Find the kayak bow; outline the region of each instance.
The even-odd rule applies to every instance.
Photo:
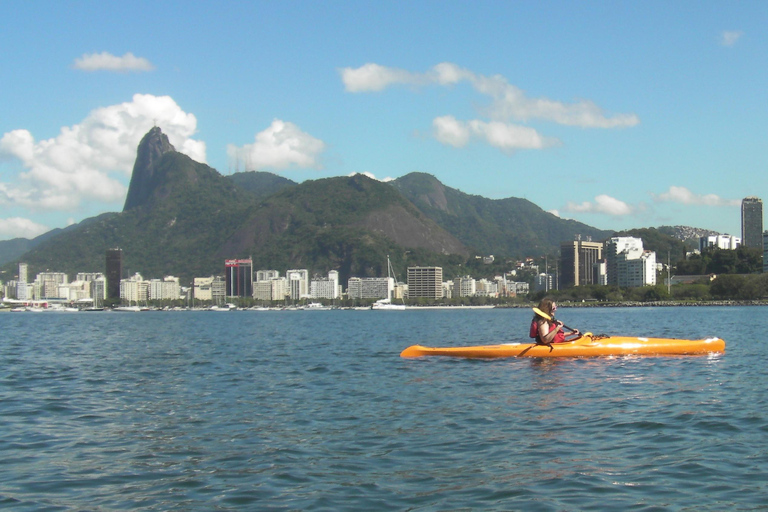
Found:
[[[717,337],[694,340],[636,337],[593,336],[588,334],[572,341],[554,344],[550,347],[533,343],[514,343],[493,345],[462,347],[449,347],[437,348],[414,345],[402,351],[401,357],[410,358],[425,356],[447,356],[469,358],[543,357],[582,357],[636,355],[695,355],[725,352],[725,341]]]

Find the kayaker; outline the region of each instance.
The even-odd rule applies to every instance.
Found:
[[[550,345],[554,343],[560,343],[572,340],[581,336],[580,332],[576,330],[566,335],[563,329],[563,323],[554,319],[554,315],[557,308],[556,303],[550,299],[545,298],[539,303],[538,310],[546,316],[543,316],[537,313],[533,317],[530,328],[530,337],[535,339],[537,344]]]

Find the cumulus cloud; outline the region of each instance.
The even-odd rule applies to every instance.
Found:
[[[107,71],[128,72],[134,71],[141,72],[151,71],[155,68],[146,58],[136,57],[130,51],[121,57],[115,56],[108,52],[85,54],[74,61],[74,68],[85,71],[96,71],[103,70]]]
[[[734,46],[743,35],[743,31],[723,31],[721,35],[720,41],[723,46],[730,47]]]
[[[636,126],[640,121],[636,114],[623,114],[609,115],[592,101],[585,100],[569,103],[542,98],[532,98],[501,75],[485,76],[460,67],[452,63],[441,63],[424,73],[416,73],[405,70],[368,63],[356,69],[344,68],[340,70],[341,77],[347,91],[357,93],[379,91],[396,84],[419,85],[434,84],[444,86],[467,82],[478,92],[490,98],[492,103],[484,110],[484,114],[493,120],[500,121],[514,120],[518,121],[543,120],[565,125],[592,128],[616,128]]]
[[[465,122],[460,121],[451,116],[442,116],[433,120],[433,132],[436,139],[444,144],[461,147],[467,144],[472,137],[482,140],[490,145],[506,151],[512,151],[520,149],[540,149],[559,144],[557,139],[542,136],[534,129],[528,127],[495,121],[487,122],[476,120]]]
[[[685,187],[671,186],[667,191],[653,196],[656,202],[670,202],[688,205],[723,206],[740,206],[740,199],[732,200],[724,199],[715,194],[699,195],[695,194]]]
[[[81,123],[63,128],[55,138],[37,141],[28,130],[18,129],[5,133],[0,140],[0,156],[19,162],[24,169],[16,183],[0,183],[0,205],[12,205],[36,209],[59,210],[73,210],[84,201],[114,203],[124,200],[126,188],[121,180],[130,175],[136,155],[136,149],[142,137],[154,125],[161,127],[177,150],[198,161],[205,162],[205,143],[191,138],[196,131],[196,116],[184,112],[171,97],[135,94],[132,101],[93,110]]]
[[[299,127],[292,123],[274,119],[270,127],[256,134],[254,143],[238,147],[231,144],[227,146],[228,155],[231,160],[244,161],[247,170],[268,169],[285,169],[293,166],[301,168],[321,168],[319,158],[326,146],[324,142],[302,131]]]
[[[50,230],[47,226],[42,225],[31,220],[17,217],[0,219],[0,235],[3,239],[20,238],[25,238],[32,239]]]
[[[565,211],[575,213],[600,213],[615,216],[622,216],[629,215],[635,212],[635,208],[622,201],[607,195],[602,194],[595,197],[594,202],[583,202],[579,204],[570,202],[565,206]]]

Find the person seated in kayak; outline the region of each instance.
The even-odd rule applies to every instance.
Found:
[[[546,316],[543,316],[537,313],[533,317],[530,328],[530,337],[535,339],[537,344],[549,345],[555,343],[560,343],[570,341],[581,336],[580,332],[576,330],[566,335],[563,329],[564,326],[562,322],[555,320],[554,315],[557,308],[556,303],[550,299],[543,299],[538,306],[538,310]]]

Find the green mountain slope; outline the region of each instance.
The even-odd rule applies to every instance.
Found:
[[[558,251],[561,241],[573,240],[575,235],[591,236],[596,242],[610,236],[611,231],[600,230],[575,221],[562,219],[543,210],[528,200],[517,198],[494,200],[467,194],[444,185],[431,175],[420,173],[411,173],[394,181],[393,185],[426,215],[466,244],[480,253],[520,257],[541,255]]]

